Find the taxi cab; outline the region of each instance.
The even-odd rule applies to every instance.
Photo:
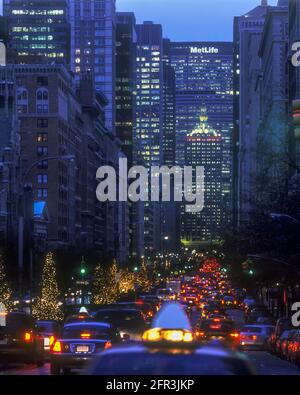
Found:
[[[100,353],[88,369],[88,374],[97,375],[251,375],[256,373],[245,355],[226,348],[220,343],[216,342],[202,346],[196,341],[188,318],[181,305],[177,302],[169,302],[164,304],[153,319],[151,328],[145,331],[140,342],[113,347]]]

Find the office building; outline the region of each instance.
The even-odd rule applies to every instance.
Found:
[[[161,165],[163,157],[163,53],[162,26],[151,22],[145,22],[137,25],[137,62],[136,85],[136,118],[134,133],[135,156],[143,160],[147,168]],[[160,229],[161,221],[161,207],[160,202],[150,202],[145,202],[144,223],[145,256],[150,257],[152,253],[161,249],[161,233]]]
[[[19,63],[41,63],[43,62],[50,63],[56,62],[69,64],[70,58],[70,26],[68,22],[68,5],[66,0],[54,0],[50,2],[42,0],[4,0],[3,6],[4,14],[9,19],[9,45],[15,52],[14,62]]]
[[[221,135],[221,150],[219,151],[221,164],[221,194],[220,199],[216,204],[221,208],[221,222],[223,227],[227,227],[231,224],[232,178],[232,149],[231,151],[233,120],[233,50],[232,43],[226,42],[172,42],[170,50],[171,64],[175,70],[176,94],[176,161],[178,165],[184,165],[186,148],[187,136],[198,127],[201,108],[205,107],[209,120],[209,124],[212,129],[220,131]],[[216,228],[221,229],[217,224]]]
[[[116,32],[115,9],[115,0],[94,0],[90,1],[80,0],[68,0],[69,10],[69,18],[71,26],[71,67],[79,79],[80,73],[92,72],[94,76],[95,87],[97,91],[101,91],[107,97],[108,103],[105,109],[105,122],[107,129],[114,132],[115,126],[115,75],[116,71],[115,54],[115,36]]]
[[[190,248],[200,248],[206,245],[213,245],[218,243],[221,239],[222,213],[222,130],[213,129],[210,125],[206,108],[200,109],[200,121],[195,129],[188,133],[186,137],[185,152],[185,162],[187,166],[203,166],[205,174],[204,183],[204,208],[201,212],[195,213],[186,212],[186,206],[182,205],[181,226],[181,240],[184,246]]]
[[[233,143],[233,222],[235,229],[249,222],[251,213],[256,194],[256,156],[257,128],[260,120],[259,105],[260,98],[256,86],[261,71],[260,66],[259,50],[265,22],[266,15],[269,9],[267,1],[263,0],[260,5],[243,15],[234,18],[234,120]]]

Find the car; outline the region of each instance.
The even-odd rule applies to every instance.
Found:
[[[298,366],[300,367],[300,330],[293,330],[287,348],[287,358],[290,362],[294,363]]]
[[[51,320],[37,320],[35,325],[37,331],[39,335],[43,340],[45,353],[48,354],[51,346],[55,340],[59,335],[60,331],[61,330],[60,325],[57,321]]]
[[[239,338],[240,342],[240,348],[245,349],[252,349],[265,350],[267,347],[267,340],[270,335],[274,330],[275,327],[270,325],[246,325],[241,329]]]
[[[268,344],[268,350],[272,353],[276,353],[276,343],[277,341],[285,330],[293,330],[294,328],[293,326],[290,318],[279,318],[276,323],[274,332],[271,334],[267,342]]]
[[[35,319],[30,315],[21,311],[14,311],[12,312],[8,312],[5,317],[5,325],[0,328],[0,363],[4,365],[11,362],[18,363],[36,364],[39,367],[43,366],[44,362],[44,345],[43,338],[39,336],[39,334],[35,325]]]
[[[87,363],[99,353],[105,349],[109,348],[116,343],[121,342],[121,338],[118,330],[107,323],[103,322],[79,322],[67,324],[63,327],[62,332],[59,338],[55,340],[50,350],[50,370],[51,374],[58,375],[62,370],[64,374],[70,373],[71,369],[83,369]]]
[[[119,329],[121,336],[123,340],[141,340],[142,335],[146,328],[146,323],[143,315],[141,311],[137,309],[131,308],[110,308],[108,307],[100,309],[94,314],[94,318],[96,321],[107,322]]]
[[[175,295],[172,290],[163,288],[165,289],[158,289],[156,295],[159,300],[166,301],[173,299],[175,299]]]
[[[154,318],[151,328],[144,332],[142,342],[131,344],[124,344],[102,352],[93,362],[88,371],[89,375],[130,375],[135,376],[144,375],[181,375],[252,375],[257,373],[245,354],[225,348],[222,344],[217,343],[200,346],[194,338],[188,318],[180,304],[176,302],[169,302],[164,305]]]
[[[215,318],[203,320],[198,325],[195,333],[197,339],[201,342],[207,342],[211,340],[216,339],[223,342],[232,347],[237,347],[239,343],[239,333],[235,329],[233,322],[229,320],[225,319]]]

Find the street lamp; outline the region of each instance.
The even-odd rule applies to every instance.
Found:
[[[22,286],[23,280],[24,258],[24,217],[25,211],[24,192],[26,188],[26,180],[29,174],[32,170],[42,159],[38,159],[31,164],[25,171],[20,180],[21,192],[19,195],[19,205],[18,209],[19,213],[18,220],[18,286],[19,290],[20,302],[22,304],[23,295],[23,290]],[[43,157],[43,160],[61,160],[72,161],[75,159],[75,155],[58,155],[54,156],[49,156]],[[32,276],[32,251],[30,251],[30,277]],[[32,286],[31,281],[33,280],[30,278],[30,286]]]

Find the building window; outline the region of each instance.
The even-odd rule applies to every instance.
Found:
[[[17,110],[19,114],[23,114],[28,112],[28,91],[24,87],[20,87],[17,91]]]
[[[42,118],[44,119],[37,119],[37,127],[40,128],[44,128],[48,127],[48,119]]]
[[[48,182],[48,175],[46,174],[38,174],[37,176],[38,184],[47,184]]]
[[[40,198],[47,198],[48,196],[48,189],[44,188],[39,188],[37,191],[37,197]]]
[[[48,86],[48,77],[43,76],[39,76],[38,78],[37,76],[37,85],[40,86]]]
[[[37,113],[48,113],[49,109],[49,96],[48,89],[44,88],[38,88],[36,92],[36,109]]]
[[[44,156],[48,155],[48,147],[44,146],[38,146],[37,149],[37,155],[40,156]]]
[[[38,162],[37,167],[39,169],[48,169],[48,160],[43,160]]]
[[[48,140],[48,133],[37,133],[37,142],[39,143],[43,142],[47,142]]]

